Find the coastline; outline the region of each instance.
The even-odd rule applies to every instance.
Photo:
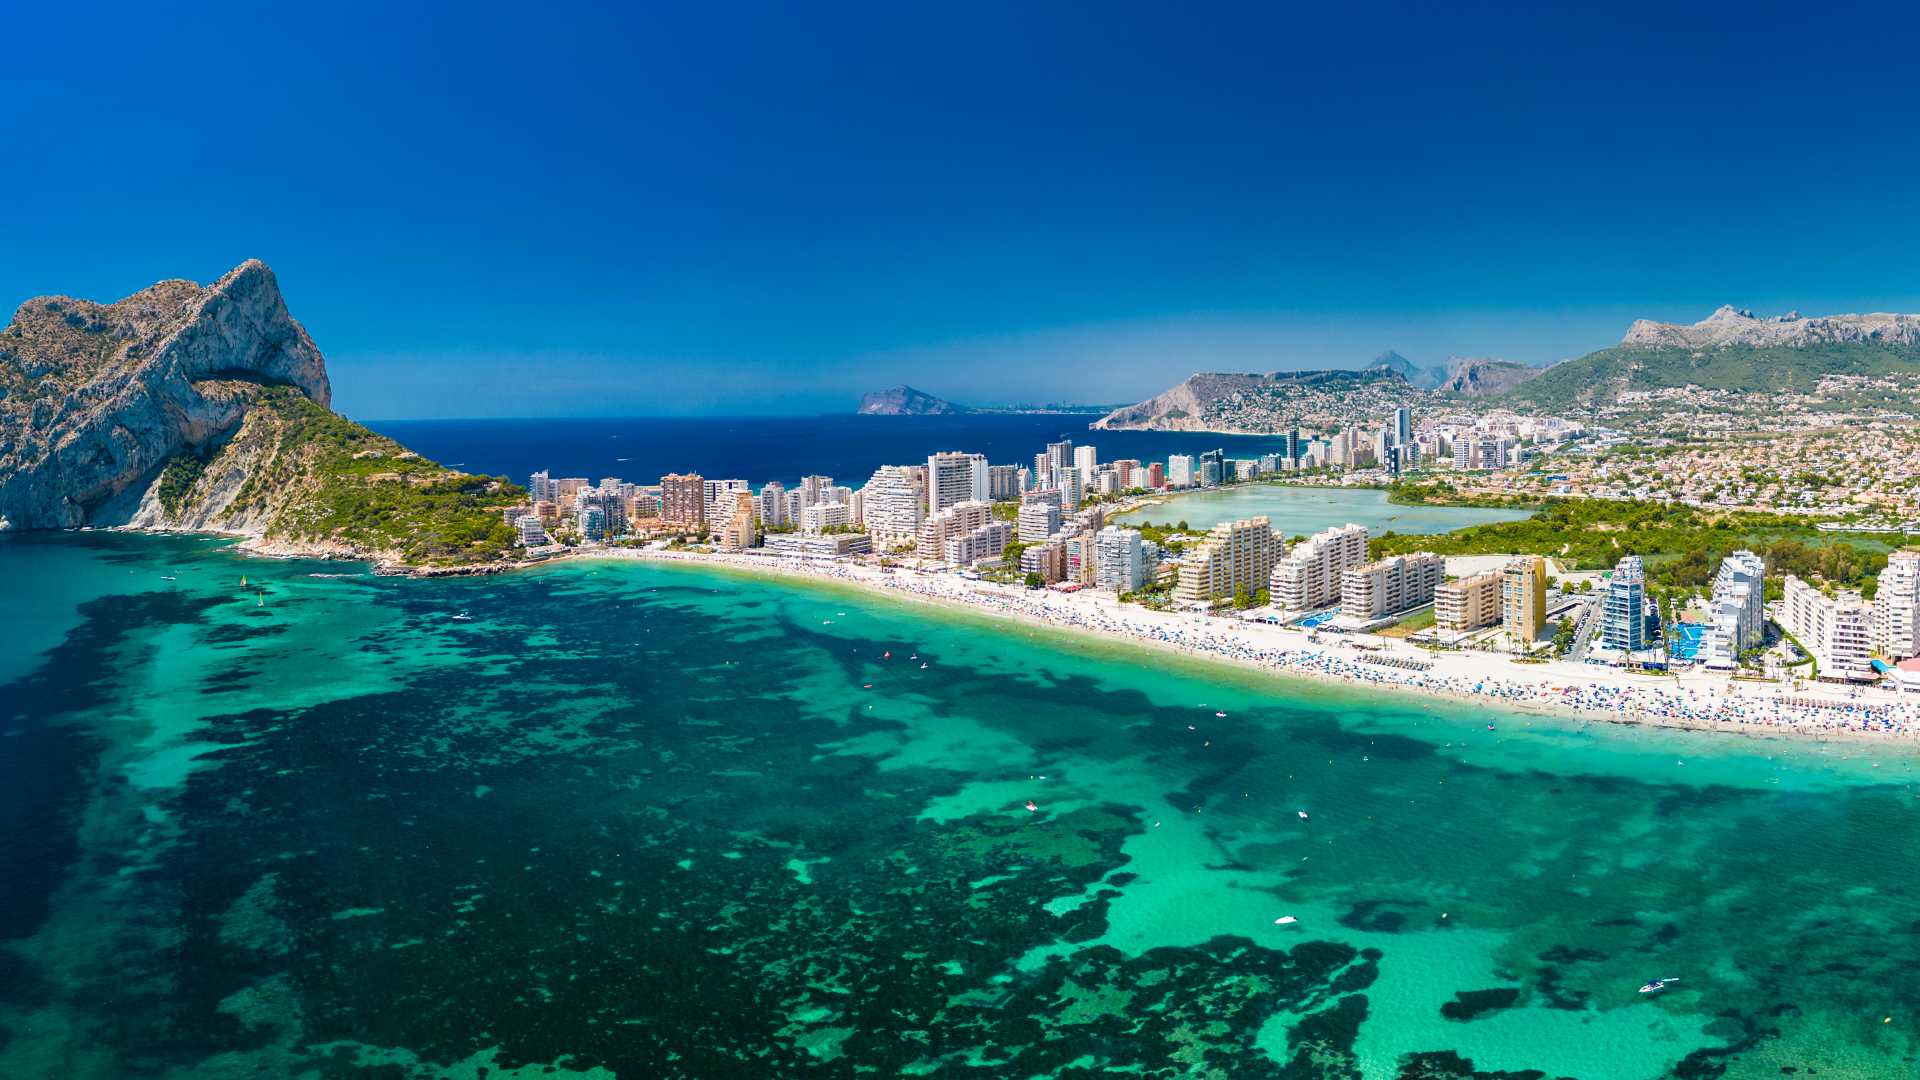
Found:
[[[1319,684],[1543,716],[1569,721],[1733,734],[1754,738],[1842,739],[1905,744],[1920,742],[1920,727],[1907,715],[1881,717],[1878,703],[1823,698],[1818,690],[1794,693],[1798,701],[1828,701],[1825,707],[1793,707],[1779,701],[1780,686],[1710,685],[1705,678],[1686,683],[1672,677],[1650,677],[1586,665],[1524,665],[1531,677],[1515,677],[1513,663],[1498,654],[1428,654],[1415,649],[1385,647],[1364,657],[1347,642],[1311,644],[1299,631],[1214,617],[1152,612],[1091,591],[1067,594],[955,578],[948,575],[772,557],[617,548],[550,562],[635,560],[690,565],[845,586],[994,619],[1099,638],[1107,643],[1147,647],[1273,679],[1303,679]],[[1431,664],[1425,671],[1394,665],[1402,660]]]

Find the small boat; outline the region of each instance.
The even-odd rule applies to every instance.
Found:
[[[162,575],[160,580],[167,581],[173,581],[177,580],[176,576],[172,575]]]
[[[451,616],[451,621],[460,622],[465,622],[472,621],[472,617],[467,611],[463,610]]]
[[[928,668],[928,664],[925,662],[921,662],[920,668],[924,670]]]
[[[1647,994],[1657,993],[1665,989],[1668,985],[1678,982],[1678,978],[1664,978],[1651,981],[1640,987],[1638,993]]]
[[[1227,713],[1220,711],[1216,711],[1214,715],[1218,718],[1227,718]]]
[[[887,651],[883,653],[883,660],[891,660],[891,651]]]
[[[1025,804],[1026,808],[1029,812],[1037,812],[1039,808],[1033,800],[1029,799]]]
[[[1309,816],[1307,812],[1303,810],[1296,811],[1300,820],[1309,820]]]
[[[1274,925],[1290,925],[1297,922],[1297,918],[1293,916],[1283,916],[1274,920]]]

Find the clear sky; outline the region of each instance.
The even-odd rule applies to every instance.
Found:
[[[54,291],[109,300],[166,276],[209,280],[248,256],[265,259],[330,361],[339,408],[362,418],[849,410],[861,391],[904,381],[959,401],[1136,400],[1194,371],[1355,365],[1390,347],[1424,364],[1458,353],[1547,362],[1614,343],[1634,316],[1694,321],[1725,301],[1766,311],[1920,310],[1920,99],[1913,5],[1423,5],[689,4],[461,6],[250,4],[15,5],[0,85],[0,306]]]

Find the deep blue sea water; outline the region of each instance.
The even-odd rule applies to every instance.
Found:
[[[968,415],[948,417],[877,417],[836,414],[788,417],[738,417],[380,421],[368,426],[439,462],[471,472],[506,476],[521,484],[535,470],[548,469],[556,476],[613,477],[650,484],[668,472],[691,470],[712,478],[743,478],[757,485],[773,478],[790,483],[805,475],[821,473],[857,488],[880,465],[924,461],[931,453],[948,450],[985,453],[994,464],[1026,464],[1050,442],[1064,438],[1098,448],[1101,460],[1164,460],[1167,455],[1223,448],[1231,458],[1280,452],[1283,439],[1267,436],[1088,430],[1096,415]]]

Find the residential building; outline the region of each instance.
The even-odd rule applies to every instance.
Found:
[[[927,464],[927,514],[933,515],[961,502],[990,500],[991,494],[989,467],[986,456],[976,453],[944,452],[929,456]]]
[[[718,542],[721,549],[727,551],[742,551],[754,546],[758,537],[756,514],[756,501],[752,492],[736,490],[728,492],[728,498],[722,501],[726,507],[726,518],[718,532]]]
[[[1020,571],[1024,574],[1038,574],[1048,584],[1063,580],[1066,573],[1065,546],[1064,540],[1050,540],[1026,547],[1020,555]]]
[[[705,524],[705,509],[707,505],[704,480],[698,473],[684,474],[669,474],[661,478],[662,521],[668,524],[697,529]]]
[[[845,502],[817,502],[802,508],[799,523],[801,532],[810,535],[819,535],[829,528],[848,526],[852,525],[851,506]]]
[[[531,475],[528,485],[529,503],[537,503],[543,501],[557,501],[557,487],[551,479],[547,471],[543,470]]]
[[[836,558],[871,552],[871,538],[861,533],[847,533],[828,535],[811,535],[803,533],[768,534],[763,540],[762,547],[768,553],[809,558]]]
[[[1410,446],[1413,441],[1413,434],[1410,407],[1398,407],[1393,412],[1391,428],[1393,445],[1400,446]]]
[[[1178,572],[1177,598],[1191,602],[1204,602],[1233,597],[1239,591],[1255,593],[1267,587],[1274,563],[1275,542],[1268,518],[1262,516],[1218,524],[1209,531],[1208,538],[1190,549]]]
[[[918,537],[920,526],[925,517],[924,472],[909,466],[887,465],[877,469],[862,490],[862,520],[876,550],[886,550],[912,542]]]
[[[1648,647],[1646,628],[1644,563],[1639,556],[1628,555],[1619,561],[1609,580],[1601,614],[1600,640],[1602,648],[1629,653],[1642,651]]]
[[[538,516],[531,514],[522,514],[516,518],[516,526],[519,544],[528,548],[542,546],[550,542],[541,520]]]
[[[1146,469],[1147,478],[1145,486],[1150,489],[1161,490],[1168,486],[1164,467],[1161,463],[1155,462],[1148,465]]]
[[[1074,449],[1073,470],[1079,474],[1083,491],[1092,490],[1096,485],[1095,477],[1098,472],[1098,458],[1096,448],[1091,446],[1079,446]]]
[[[1110,525],[1096,533],[1096,584],[1124,593],[1140,588],[1147,580],[1147,565],[1138,530]]]
[[[1168,485],[1175,488],[1185,488],[1195,486],[1195,460],[1194,456],[1177,454],[1168,456],[1166,467],[1166,480]]]
[[[1013,525],[1002,521],[990,521],[958,535],[949,536],[945,543],[944,558],[950,565],[964,567],[1001,557],[1013,536]]]
[[[607,536],[607,520],[605,510],[600,505],[586,505],[577,515],[580,526],[582,538],[587,541],[603,541]]]
[[[1526,653],[1533,649],[1545,630],[1546,615],[1547,567],[1545,558],[1537,555],[1523,555],[1509,560],[1500,571],[1501,585],[1501,622],[1508,647],[1517,652]]]
[[[1023,503],[1018,513],[1017,523],[1019,539],[1025,544],[1044,540],[1059,529],[1061,520],[1058,502],[1034,501]]]
[[[1364,525],[1350,524],[1323,530],[1297,545],[1276,563],[1270,577],[1271,598],[1276,607],[1292,611],[1308,611],[1331,605],[1339,599],[1342,575],[1347,568],[1364,564],[1367,560],[1368,533]]]
[[[1873,645],[1876,652],[1890,660],[1898,660],[1920,654],[1920,551],[1904,550],[1891,553],[1886,566],[1879,577],[1873,604]]]
[[[1212,487],[1220,485],[1226,475],[1224,451],[1219,449],[1203,452],[1199,457],[1197,466],[1198,472],[1197,482],[1203,487]]]
[[[1004,501],[1018,498],[1022,489],[1020,477],[1021,469],[1015,465],[992,465],[988,467],[989,479],[989,496],[992,501]]]
[[[1737,668],[1741,652],[1760,646],[1764,640],[1764,561],[1755,553],[1743,550],[1732,553],[1723,559],[1714,579],[1708,607],[1708,617],[1695,658],[1705,666],[1718,669]]]
[[[789,516],[789,504],[785,487],[780,481],[768,481],[762,488],[759,504],[759,511],[763,524],[770,529],[783,527],[794,523]]]
[[[967,500],[948,507],[928,517],[920,523],[917,535],[916,554],[921,559],[940,560],[947,557],[948,540],[967,536],[974,530],[992,521],[991,503],[981,500]]]
[[[1501,574],[1483,573],[1444,583],[1436,587],[1434,601],[1436,626],[1445,632],[1464,633],[1501,623]]]
[[[1341,614],[1346,617],[1368,622],[1395,615],[1432,602],[1437,588],[1444,578],[1445,558],[1429,552],[1392,557],[1345,569],[1341,579]]]
[[[810,475],[802,478],[799,490],[802,508],[824,501],[831,501],[825,497],[825,492],[832,487],[832,478],[824,475]]]
[[[1856,592],[1842,591],[1830,597],[1818,587],[1789,574],[1784,580],[1783,599],[1777,610],[1779,625],[1812,652],[1822,677],[1867,677],[1871,675],[1872,631],[1871,607]]]

